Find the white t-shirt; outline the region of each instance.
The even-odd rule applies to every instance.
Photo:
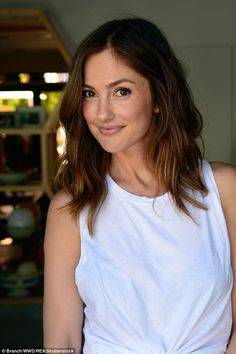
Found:
[[[76,283],[85,305],[85,317],[84,330],[85,340],[83,354],[221,354],[225,353],[230,334],[232,322],[231,304],[232,274],[229,243],[227,229],[218,192],[210,165],[204,160],[203,167],[203,176],[209,192],[205,197],[197,192],[189,192],[198,200],[208,206],[208,212],[186,203],[189,210],[195,221],[176,208],[168,192],[156,199],[134,195],[124,190],[113,181],[111,177],[107,175],[108,194],[95,220],[95,233],[92,239],[87,228],[87,207],[80,215],[81,241],[81,258],[76,270]]]

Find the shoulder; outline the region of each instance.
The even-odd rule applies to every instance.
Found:
[[[55,211],[60,209],[64,207],[72,200],[72,196],[67,193],[63,190],[60,190],[54,195],[50,203],[49,207],[49,211],[55,210],[53,211]]]
[[[211,163],[211,165],[215,179],[219,192],[223,210],[225,217],[228,229],[231,242],[236,243],[236,216],[235,218],[236,212],[236,168],[235,166],[223,163]],[[236,253],[235,258],[236,260]],[[236,269],[236,262],[235,267]]]
[[[49,220],[53,218],[54,217],[56,217],[58,222],[63,222],[63,220],[68,220],[73,221],[73,218],[71,213],[68,207],[67,207],[71,200],[72,200],[72,196],[64,191],[65,190],[61,190],[55,194],[52,199],[49,206],[47,219]]]
[[[46,227],[45,236],[45,247],[50,246],[54,244],[61,244],[63,249],[71,247],[71,249],[74,249],[74,245],[78,246],[80,240],[79,223],[79,218],[75,219],[72,215],[70,211],[67,207],[68,203],[72,200],[72,197],[64,191],[62,190],[55,194],[50,203],[48,211]]]
[[[211,167],[213,171],[213,172],[217,177],[223,175],[221,174],[225,175],[225,173],[227,177],[236,177],[236,166],[233,166],[235,165],[219,162],[210,162]]]
[[[232,165],[224,163],[215,162],[211,162],[213,163],[210,163],[214,176],[220,195],[223,205],[228,199],[232,199],[233,196],[236,196],[236,167]]]

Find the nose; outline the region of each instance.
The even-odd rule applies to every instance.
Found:
[[[114,114],[111,103],[108,97],[100,97],[98,105],[98,109],[97,116],[99,120],[104,121],[109,121],[113,119],[114,118]]]

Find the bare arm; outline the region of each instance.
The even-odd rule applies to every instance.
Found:
[[[69,197],[65,193],[61,191],[51,201],[48,213],[44,245],[45,255],[45,272],[44,295],[44,348],[76,348],[76,353],[81,351],[82,326],[83,320],[83,304],[75,284],[75,268],[79,261],[80,257],[80,239],[79,228],[67,210],[59,210],[60,207],[64,205],[69,201]]]
[[[233,319],[232,337],[226,353],[229,354],[236,354],[236,168],[232,166],[218,163],[213,163],[212,166],[216,181],[219,191],[221,198],[222,204],[227,225],[230,239],[232,264],[234,279],[234,285],[232,293]]]

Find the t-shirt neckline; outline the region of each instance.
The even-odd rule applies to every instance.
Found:
[[[118,194],[122,197],[127,199],[139,202],[145,202],[152,203],[156,201],[159,201],[168,199],[170,197],[170,193],[169,192],[165,192],[165,193],[159,196],[154,197],[140,196],[127,191],[127,190],[124,189],[119,185],[115,182],[109,174],[107,174],[106,179],[108,187],[108,191],[110,189],[114,191],[114,192]]]

